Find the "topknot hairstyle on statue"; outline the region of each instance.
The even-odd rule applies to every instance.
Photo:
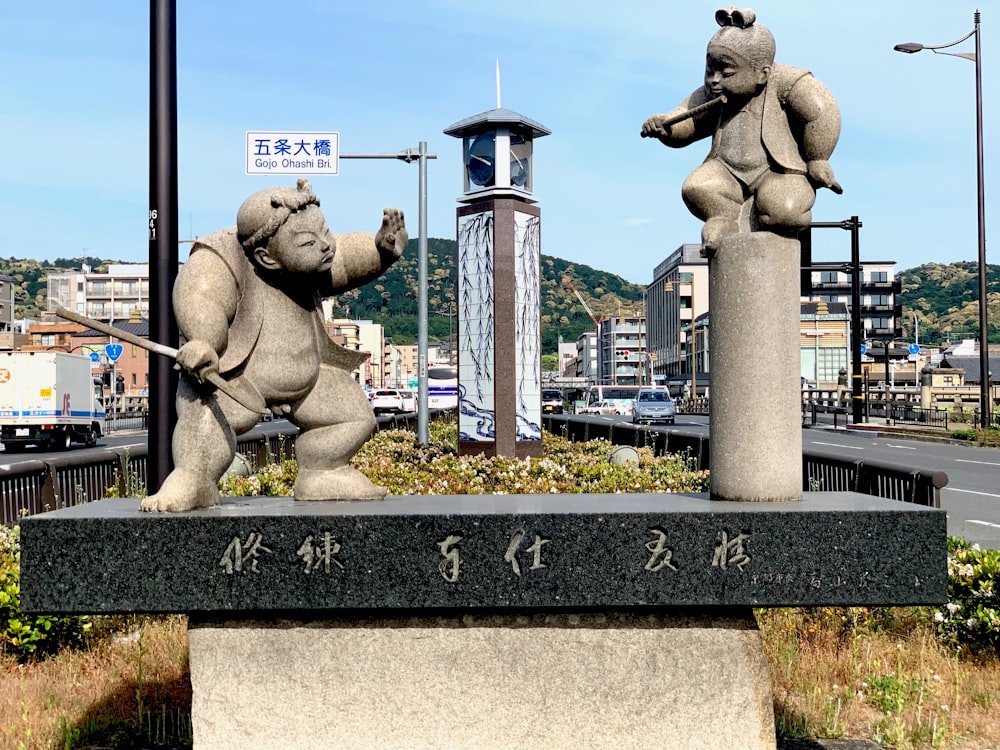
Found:
[[[756,22],[754,10],[729,7],[716,11],[715,19],[721,28],[711,39],[708,46],[724,48],[748,60],[755,69],[759,70],[766,66],[771,66],[774,62],[776,46],[773,36],[768,28]]]
[[[291,214],[304,210],[311,205],[319,206],[320,202],[313,192],[309,180],[299,178],[296,188],[284,187],[270,188],[259,191],[246,199],[240,207],[237,214],[237,237],[244,251],[249,254],[256,248],[266,243],[287,220]]]

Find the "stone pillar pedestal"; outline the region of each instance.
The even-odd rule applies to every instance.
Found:
[[[920,407],[923,409],[929,409],[933,407],[932,388],[930,385],[922,385],[920,389]]]
[[[800,276],[786,269],[799,269],[799,242],[765,232],[735,234],[723,240],[710,262],[711,325],[710,330],[711,367],[710,409],[711,494],[712,500],[765,501],[801,500],[802,494],[802,473],[800,355]]]
[[[645,748],[658,744],[695,750],[728,747],[752,750],[775,749],[771,683],[759,633],[750,608],[731,608],[720,614],[559,613],[355,618],[343,617],[311,621],[191,619],[189,634],[195,750],[354,748]]]

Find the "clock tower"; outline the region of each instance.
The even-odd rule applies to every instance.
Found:
[[[533,195],[533,140],[551,133],[547,128],[513,111],[499,107],[457,122],[443,132],[463,141],[463,191],[457,207],[459,396],[459,455],[484,454],[518,458],[541,455],[540,270],[540,210]]]

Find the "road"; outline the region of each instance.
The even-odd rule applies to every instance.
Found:
[[[901,437],[874,437],[865,434],[834,430],[812,428],[802,430],[803,450],[842,457],[861,458],[930,470],[944,471],[949,477],[948,486],[941,491],[942,507],[948,514],[948,535],[960,536],[985,548],[1000,549],[1000,450],[914,440]],[[145,445],[145,433],[106,436],[95,449],[75,448],[74,454],[132,446]],[[703,434],[708,434],[708,416],[678,415],[674,429]],[[65,455],[29,449],[12,456],[0,455],[0,464]],[[629,416],[594,416],[585,418],[596,420],[629,421]],[[281,427],[285,420],[275,420],[272,427]]]
[[[803,449],[811,452],[851,458],[860,458],[937,471],[944,471],[949,477],[948,485],[941,491],[941,506],[948,514],[948,535],[960,536],[985,548],[1000,549],[1000,450],[910,439],[899,436],[879,437],[841,430],[811,428],[802,430]],[[678,415],[675,429],[708,435],[708,416]],[[596,416],[587,418],[596,420],[629,421],[629,416]]]

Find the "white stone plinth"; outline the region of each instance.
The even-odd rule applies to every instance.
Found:
[[[725,617],[632,614],[514,615],[321,620],[317,621],[192,621],[189,632],[195,750],[328,748],[347,749],[486,748],[673,748],[762,750],[775,748],[771,683],[759,632],[749,609],[727,610]]]

